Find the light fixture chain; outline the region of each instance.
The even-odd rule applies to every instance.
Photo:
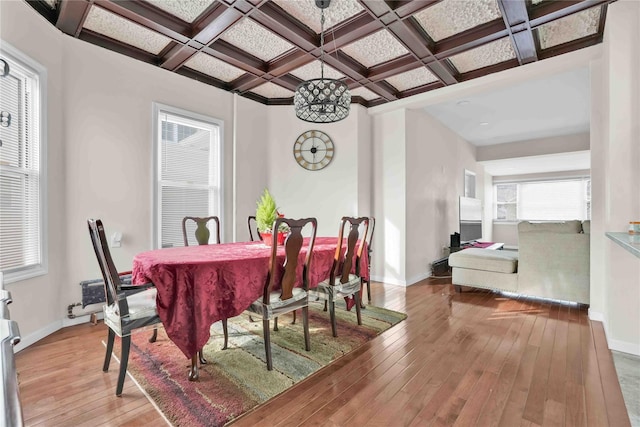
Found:
[[[321,32],[320,36],[321,40],[321,59],[320,57],[321,63],[321,79],[324,79],[324,24],[325,20],[324,13],[324,9],[321,9]]]

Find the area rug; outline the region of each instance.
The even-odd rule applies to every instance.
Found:
[[[220,321],[211,327],[211,338],[204,349],[204,355],[209,364],[201,366],[199,382],[189,382],[187,378],[190,362],[161,330],[156,343],[148,343],[146,333],[133,335],[128,369],[130,373],[174,426],[222,426],[282,392],[327,365],[357,348],[389,328],[405,319],[405,314],[371,306],[362,311],[362,326],[357,325],[355,309],[350,312],[345,311],[343,301],[336,304],[338,338],[332,336],[328,312],[322,311],[322,305],[313,302],[309,311],[309,320],[311,340],[311,352],[305,352],[301,316],[299,312],[297,324],[291,324],[291,314],[279,318],[279,331],[271,333],[273,362],[274,368],[271,372],[266,369],[264,345],[262,334],[262,321],[254,318],[254,322],[245,314],[229,320],[229,348],[222,351],[223,337]],[[115,354],[120,354],[117,347]]]

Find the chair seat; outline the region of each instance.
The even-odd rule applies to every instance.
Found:
[[[122,318],[119,313],[117,304],[107,305],[104,306],[104,322],[119,336],[126,336],[134,329],[158,323],[158,316],[156,304],[156,298],[157,292],[156,288],[149,288],[149,289],[126,296],[129,312],[128,317]]]
[[[331,295],[335,298],[342,296],[349,296],[360,290],[361,284],[361,277],[354,274],[349,274],[347,283],[340,283],[338,279],[336,279],[337,283],[332,287],[327,279],[319,283],[316,290],[319,298],[327,298]]]
[[[270,303],[267,305],[263,303],[262,298],[252,303],[248,310],[255,313],[262,315],[264,319],[271,319],[280,315],[308,305],[308,294],[303,288],[292,288],[292,298],[284,300],[280,299],[280,291],[274,291],[270,293]]]

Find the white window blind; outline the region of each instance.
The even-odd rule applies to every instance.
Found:
[[[2,120],[0,127],[0,268],[5,275],[5,281],[10,282],[34,276],[46,272],[45,254],[43,248],[43,199],[41,153],[41,135],[40,131],[42,111],[40,107],[41,88],[41,75],[45,75],[43,68],[5,43],[0,52],[1,65],[0,74],[5,74],[8,67],[8,74],[0,78],[0,108]]]
[[[495,219],[512,221],[521,220],[543,221],[548,220],[585,220],[590,219],[590,178],[577,178],[569,179],[542,181],[532,181],[512,183],[500,183],[495,185],[496,206]]]
[[[158,140],[157,144],[158,162],[157,171],[158,229],[157,243],[161,247],[183,246],[182,219],[186,216],[201,217],[215,215],[220,216],[221,208],[220,179],[220,153],[221,125],[215,119],[203,118],[199,116],[167,107],[157,109]]]

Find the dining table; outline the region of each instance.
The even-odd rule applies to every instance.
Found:
[[[132,278],[133,284],[153,283],[157,290],[156,304],[158,313],[168,337],[192,362],[189,378],[194,380],[198,377],[197,354],[210,339],[210,328],[213,323],[240,315],[255,301],[261,297],[267,280],[272,247],[257,241],[166,248],[140,252],[133,259]],[[313,289],[322,281],[328,278],[333,263],[338,238],[334,237],[316,237],[309,272],[309,288]],[[368,255],[365,243],[360,262],[360,275],[368,280]],[[305,242],[299,256],[299,267],[303,264],[308,246]],[[278,246],[277,259],[283,264],[285,256],[283,246]],[[303,286],[300,280],[295,286]],[[346,238],[342,246],[346,249]],[[354,261],[352,271],[356,269]]]

